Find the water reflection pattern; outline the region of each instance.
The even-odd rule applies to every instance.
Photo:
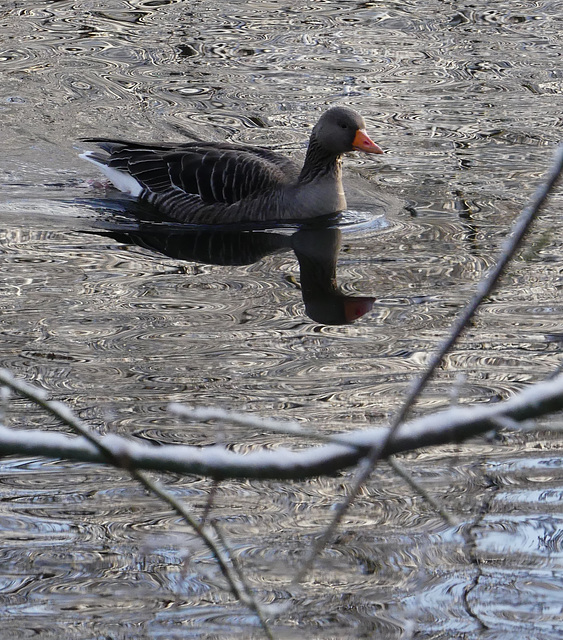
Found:
[[[549,163],[549,147],[560,139],[561,41],[558,5],[549,1],[447,3],[302,1],[289,7],[280,3],[130,0],[119,2],[12,0],[0,8],[2,137],[0,141],[1,349],[3,364],[73,403],[83,420],[151,442],[209,444],[225,436],[243,450],[278,444],[278,437],[235,429],[226,434],[171,423],[163,408],[169,400],[218,405],[302,420],[323,431],[382,420],[399,404],[402,394],[493,259],[515,214]],[[546,433],[423,452],[406,459],[412,474],[464,519],[461,534],[476,522],[472,562],[455,535],[385,468],[379,469],[314,573],[294,618],[282,621],[280,634],[298,629],[319,637],[406,637],[413,625],[421,637],[480,637],[480,619],[493,635],[547,640],[560,637],[561,521],[557,500],[562,484],[557,439]],[[372,313],[355,324],[322,326],[307,319],[293,280],[299,273],[292,251],[270,253],[256,262],[235,268],[175,260],[103,236],[73,233],[90,226],[96,213],[72,200],[88,196],[77,169],[74,141],[97,130],[100,135],[167,140],[208,138],[273,147],[297,155],[316,116],[334,103],[346,103],[365,115],[372,136],[390,151],[375,170],[354,157],[348,162],[360,194],[350,207],[368,212],[374,186],[413,202],[415,217],[391,208],[387,229],[343,235],[337,270],[342,294],[375,296]],[[40,632],[46,637],[136,636],[178,638],[188,634],[246,638],[256,634],[253,621],[226,597],[201,545],[165,510],[113,471],[44,460],[4,459],[0,516],[2,634],[10,638]],[[448,404],[453,382],[463,373],[458,402],[504,398],[523,385],[549,375],[561,359],[561,278],[563,247],[558,198],[544,214],[522,255],[456,350],[449,355],[420,408],[425,411]],[[214,511],[256,584],[280,595],[309,542],[329,520],[331,504],[343,493],[343,477],[295,484],[252,482],[221,484]],[[174,478],[172,489],[196,509],[204,503],[211,484],[199,478]],[[7,417],[12,424],[48,427],[35,410],[19,400]]]
[[[300,288],[307,315],[315,321],[327,325],[347,324],[356,320],[372,309],[375,298],[346,295],[340,290],[336,281],[336,268],[342,233],[340,229],[327,223],[293,229],[288,226],[284,229],[268,228],[261,229],[240,226],[240,231],[232,226],[211,228],[183,225],[175,225],[141,219],[138,225],[128,225],[109,222],[103,225],[109,235],[118,241],[134,243],[178,260],[219,265],[245,265],[254,263],[269,254],[293,250],[297,258],[300,269]]]

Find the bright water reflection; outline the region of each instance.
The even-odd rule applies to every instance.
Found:
[[[242,450],[281,442],[275,435],[179,424],[164,413],[168,401],[208,404],[297,419],[324,432],[380,422],[397,408],[406,388],[493,260],[515,215],[549,164],[552,146],[560,137],[561,43],[556,2],[443,3],[302,1],[290,7],[277,2],[56,1],[12,0],[0,8],[2,153],[0,163],[1,363],[68,402],[91,425],[155,442],[211,443],[222,437]],[[410,637],[494,637],[559,638],[561,633],[561,467],[554,437],[546,431],[420,453],[404,460],[415,476],[464,521],[458,530],[448,528],[384,466],[377,472],[285,617],[276,630],[280,637]],[[82,181],[98,174],[76,158],[75,140],[98,135],[150,140],[213,139],[267,145],[297,157],[319,113],[332,103],[346,103],[364,114],[372,137],[388,151],[377,163],[347,158],[351,213],[329,240],[341,235],[336,270],[340,294],[375,297],[373,309],[352,325],[319,324],[305,314],[301,263],[293,250],[269,252],[238,265],[180,259],[101,232],[115,214],[91,201],[101,193]],[[202,546],[162,505],[147,497],[120,472],[41,459],[3,459],[0,516],[0,638],[39,634],[43,637],[259,637],[253,618],[222,591],[220,577]],[[507,277],[443,367],[420,407],[425,411],[448,404],[458,374],[468,378],[458,389],[459,402],[493,401],[550,374],[561,360],[561,250],[560,197],[554,198]],[[213,509],[260,594],[282,600],[305,548],[329,520],[343,477],[293,484],[256,482],[222,483]],[[204,505],[211,483],[198,478],[170,478],[171,488],[197,510]],[[8,424],[58,428],[20,399],[9,406]],[[388,203],[374,209],[375,191]]]

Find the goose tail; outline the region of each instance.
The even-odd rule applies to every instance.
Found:
[[[92,151],[86,151],[78,156],[82,159],[86,160],[96,165],[106,176],[118,190],[135,197],[139,197],[143,191],[143,187],[140,182],[128,173],[111,167],[106,162],[104,157]]]

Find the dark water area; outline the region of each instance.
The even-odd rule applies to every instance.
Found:
[[[220,407],[291,420],[324,434],[382,424],[399,408],[410,381],[418,375],[495,259],[514,220],[549,167],[561,133],[561,2],[295,2],[65,1],[24,0],[0,3],[0,364],[66,403],[92,427],[149,442],[203,445],[222,441],[242,450],[291,444],[285,437],[246,428],[187,424],[166,412],[169,402]],[[331,519],[333,506],[345,493],[349,474],[300,482],[222,482],[217,489],[213,511],[256,592],[270,603],[293,603],[272,625],[278,638],[561,638],[563,602],[561,415],[527,432],[415,452],[400,459],[411,474],[461,521],[451,528],[385,464],[380,465],[301,588],[288,588],[306,550]],[[0,466],[0,638],[263,638],[255,618],[228,594],[210,553],[167,507],[145,493],[122,471],[47,459],[3,457]],[[334,104],[350,105],[364,115],[370,136],[386,151],[382,157],[349,156],[345,161],[349,209],[325,229],[245,229],[221,239],[209,232],[138,225],[127,202],[105,189],[95,167],[78,159],[82,136],[122,137],[146,141],[217,140],[268,146],[299,160],[318,115]],[[419,415],[450,405],[499,401],[548,376],[561,364],[563,347],[563,241],[560,190],[550,200],[502,282],[444,363],[415,409]],[[170,476],[163,480],[195,513],[201,513],[213,484],[206,478]],[[22,399],[5,402],[5,424],[14,428],[63,429]],[[349,318],[342,314],[350,299],[366,301]]]

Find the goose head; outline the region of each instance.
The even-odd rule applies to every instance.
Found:
[[[356,150],[368,153],[380,154],[384,153],[379,146],[370,139],[366,132],[366,125],[362,115],[347,107],[337,106],[326,111],[321,117],[313,129],[312,137],[320,148],[329,155],[338,156]]]

